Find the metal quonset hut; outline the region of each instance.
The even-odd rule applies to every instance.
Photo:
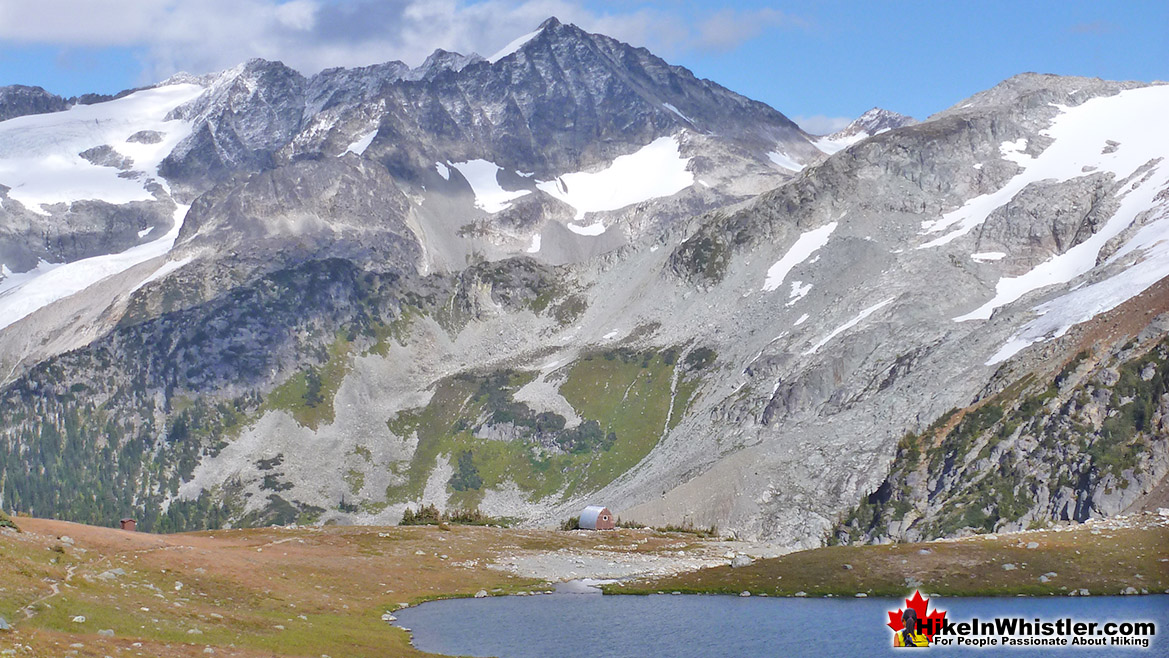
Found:
[[[589,506],[580,514],[579,521],[579,528],[583,529],[598,530],[611,530],[615,528],[615,524],[613,515],[607,507],[599,506]]]

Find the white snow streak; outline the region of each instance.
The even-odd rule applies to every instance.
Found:
[[[450,175],[450,169],[444,163],[436,162],[435,164],[435,168],[438,174],[444,179],[449,181]]]
[[[194,256],[172,261],[168,261],[159,267],[156,271],[133,287],[129,292],[132,293],[152,282],[159,280],[183,267],[194,260]]]
[[[379,130],[375,129],[363,135],[358,139],[350,144],[347,148],[345,153],[351,152],[361,156],[371,143]]]
[[[684,120],[693,125],[694,122],[680,111],[673,105],[669,103],[662,103],[665,108]]]
[[[541,30],[539,29],[530,33],[524,35],[516,39],[509,43],[500,50],[487,59],[489,63],[493,64],[507,56],[519,50],[525,44],[540,34]]]
[[[842,139],[833,140],[826,137],[822,137],[813,142],[813,145],[825,154],[831,155],[853,144],[857,143],[870,136],[867,132],[861,131],[856,134]]]
[[[1007,255],[1003,252],[982,252],[970,255],[972,259],[978,262],[991,262],[1003,259]]]
[[[787,253],[769,268],[762,289],[764,291],[772,291],[778,289],[792,269],[807,259],[828,242],[829,238],[837,226],[838,222],[833,222],[819,228],[803,233],[789,249]]]
[[[540,234],[537,234],[532,237],[529,247],[526,249],[526,253],[536,253],[540,251],[541,247],[541,243],[542,239]]]
[[[894,301],[895,297],[891,297],[863,310],[856,316],[844,324],[837,328],[806,351],[804,353],[805,355],[814,354],[822,347],[838,335],[857,325],[869,316],[881,308]]]
[[[539,189],[576,208],[576,221],[583,219],[586,213],[614,210],[654,198],[670,196],[694,184],[694,175],[686,168],[691,159],[680,156],[679,136],[660,138],[631,154],[619,156],[606,168],[595,172],[579,172],[564,174],[555,180],[536,183]]]
[[[1031,344],[1060,337],[1073,326],[1114,308],[1142,293],[1154,284],[1169,275],[1169,211],[1162,209],[1159,217],[1139,231],[1102,266],[1112,265],[1135,255],[1138,259],[1136,263],[1114,276],[1092,284],[1075,288],[1060,296],[1039,305],[1034,309],[1040,316],[1027,324],[987,361],[987,365],[994,365],[1006,360]]]
[[[592,224],[585,226],[581,226],[574,223],[569,223],[565,225],[569,230],[577,234],[587,236],[598,236],[604,233],[607,230],[602,221],[599,220]]]
[[[0,329],[7,327],[49,304],[74,294],[105,278],[122,272],[140,263],[164,255],[170,251],[178,235],[189,206],[180,206],[176,208],[173,228],[157,240],[130,248],[120,253],[98,256],[63,264],[51,264],[42,261],[37,268],[28,272],[11,276],[0,282]]]
[[[780,167],[797,172],[802,170],[805,166],[795,160],[785,153],[781,152],[773,151],[767,154],[770,161]]]
[[[809,293],[812,287],[812,284],[804,284],[800,281],[793,281],[791,285],[790,299],[785,306],[789,307],[794,305]]]

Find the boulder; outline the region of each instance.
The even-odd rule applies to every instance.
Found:
[[[754,563],[753,559],[747,555],[739,554],[734,557],[731,561],[731,568],[737,568],[749,566]]]

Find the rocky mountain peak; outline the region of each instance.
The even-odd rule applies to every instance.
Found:
[[[420,66],[411,70],[403,76],[404,79],[416,81],[431,79],[444,71],[452,71],[457,73],[470,64],[484,60],[476,52],[468,55],[449,51],[439,48],[426,58]]]
[[[918,123],[915,118],[878,107],[874,107],[864,113],[843,129],[827,137],[832,140],[841,140],[856,136],[862,133],[866,136],[870,136],[893,129]]]
[[[10,85],[0,87],[0,121],[26,115],[60,111],[68,108],[68,102],[63,98],[47,91],[39,86]]]

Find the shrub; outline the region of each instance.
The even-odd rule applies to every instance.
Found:
[[[515,523],[516,519],[509,517],[493,517],[482,513],[478,510],[456,510],[442,513],[433,505],[420,506],[417,512],[407,507],[399,525],[436,525],[443,529],[449,529],[449,525],[493,525],[506,527]]]

